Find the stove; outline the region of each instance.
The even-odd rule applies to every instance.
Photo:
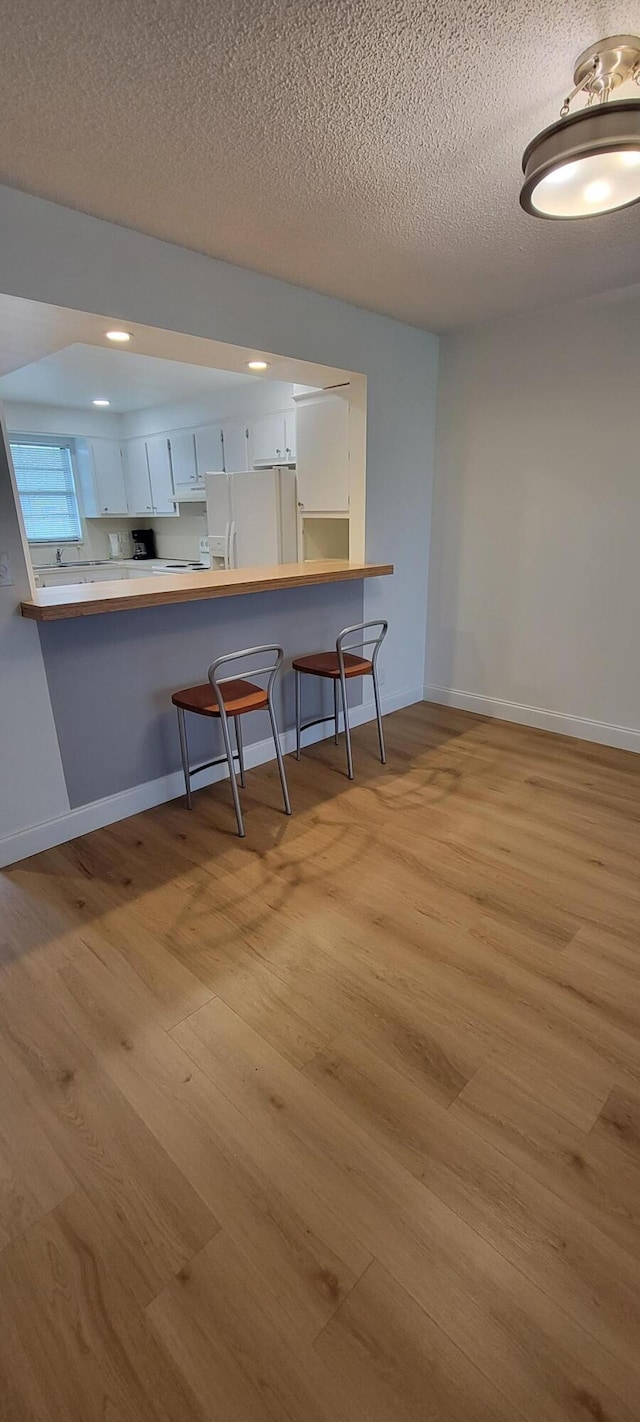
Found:
[[[161,567],[154,567],[153,572],[160,575],[167,573],[172,573],[179,572],[188,574],[194,571],[210,571],[210,566],[202,561],[186,562],[177,562],[167,563]]]

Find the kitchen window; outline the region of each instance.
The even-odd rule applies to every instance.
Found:
[[[20,438],[10,440],[10,446],[28,543],[76,543],[82,540],[82,528],[75,485],[70,441]]]

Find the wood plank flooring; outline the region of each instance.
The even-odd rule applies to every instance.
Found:
[[[24,862],[0,875],[0,1413],[4,1422],[414,1422],[632,1422],[640,1406],[640,757],[422,703],[387,718],[388,766],[376,762],[374,726],[355,732],[356,784],[343,777],[343,748],[324,742],[287,763],[295,817],[282,817],[273,766],[250,772],[245,796],[247,839],[236,840],[228,785],[199,791],[192,815],[177,801]]]

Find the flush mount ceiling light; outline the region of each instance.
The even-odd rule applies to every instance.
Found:
[[[110,400],[103,398],[97,398],[92,400],[93,406],[102,407],[106,407],[110,406]]]
[[[247,365],[250,370],[257,371],[262,371],[268,369],[268,362],[260,359],[247,361]]]
[[[574,70],[574,88],[562,104],[560,121],[538,134],[525,150],[522,163],[525,180],[520,195],[521,206],[531,215],[544,218],[563,219],[595,216],[640,202],[640,100],[628,99],[609,103],[612,93],[628,81],[640,82],[640,36],[618,35],[600,41],[580,54]],[[573,114],[569,113],[570,102],[581,92],[587,96],[587,107]]]
[[[124,330],[113,329],[106,332],[105,335],[111,341],[115,343],[128,343],[131,339],[131,333]]]

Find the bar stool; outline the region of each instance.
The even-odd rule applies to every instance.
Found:
[[[337,637],[335,652],[323,652],[293,659],[292,665],[295,673],[296,756],[300,761],[302,731],[325,720],[324,716],[301,725],[301,675],[307,674],[332,680],[334,701],[334,743],[339,743],[338,683],[340,684],[344,723],[348,779],[354,778],[346,683],[348,679],[371,674],[373,684],[381,762],[386,762],[377,670],[377,660],[380,648],[388,629],[387,621],[377,620],[353,625],[343,630]],[[370,659],[356,654],[356,649],[362,652],[368,647],[374,648]],[[371,631],[372,636],[361,635]],[[356,641],[346,641],[354,636]],[[374,636],[373,629],[380,629]]]
[[[175,692],[171,699],[177,710],[179,736],[188,810],[192,810],[191,779],[198,772],[227,760],[239,836],[244,838],[245,830],[236,777],[234,761],[238,761],[241,787],[245,788],[245,768],[241,717],[253,711],[267,709],[270,719],[286,815],[292,814],[284,765],[273,704],[273,687],[283,660],[283,648],[269,644],[224,655],[216,659],[208,669],[208,682]],[[185,711],[206,716],[219,717],[225,749],[224,754],[197,766],[190,767],[186,731]],[[242,676],[220,676],[220,669],[245,659],[258,658],[275,653],[275,660],[269,664],[247,669],[251,677],[268,676],[265,688]],[[229,719],[234,720],[237,754],[232,749],[229,725]]]

